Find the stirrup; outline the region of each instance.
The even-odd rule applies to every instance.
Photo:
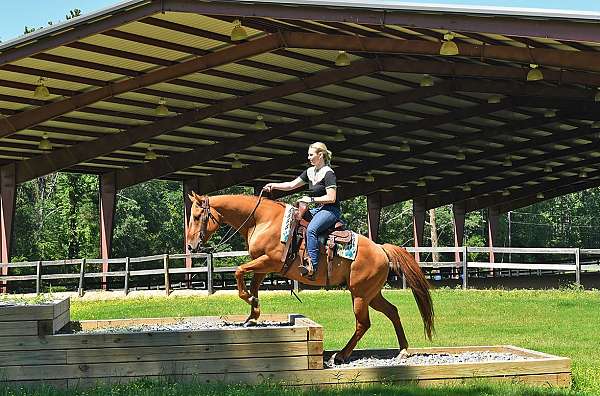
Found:
[[[312,263],[309,257],[306,257],[303,261],[301,265],[299,265],[299,269],[300,275],[310,280],[314,280],[316,276],[316,272]]]

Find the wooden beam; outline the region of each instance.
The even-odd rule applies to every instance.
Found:
[[[453,219],[454,241],[454,246],[457,248],[462,247],[464,242],[464,233],[465,217],[466,213],[465,206],[457,203],[452,205]],[[457,251],[455,253],[455,261],[462,262],[461,253]]]
[[[125,80],[117,82],[55,102],[9,117],[0,122],[0,137],[6,137],[18,131],[88,105],[122,93],[132,91],[158,83],[170,80],[193,73],[223,65],[280,48],[283,44],[279,35],[269,35],[258,39],[247,42],[167,67]]]
[[[380,226],[381,208],[382,210],[381,204],[378,193],[374,193],[367,196],[367,201],[368,227],[369,237],[372,241],[377,242],[379,241],[379,232]]]
[[[334,110],[320,115],[303,118],[299,121],[265,131],[252,133],[242,137],[206,147],[202,147],[166,158],[159,159],[140,166],[119,171],[117,175],[117,185],[121,188],[139,183],[218,158],[267,141],[284,136],[292,132],[313,126],[328,123],[333,121],[403,104],[412,102],[417,99],[435,96],[449,91],[451,84],[439,85],[439,86],[399,92],[388,96],[352,106]],[[346,69],[328,72],[333,76],[341,77]]]
[[[493,207],[489,207],[488,210],[488,219],[487,223],[488,235],[488,247],[490,248],[489,253],[489,262],[494,264],[495,260],[495,255],[491,248],[498,246],[497,243],[498,234],[499,214],[497,210]]]
[[[116,207],[116,200],[115,175],[114,171],[100,176],[99,194],[100,198],[100,245],[101,257],[103,261],[102,266],[102,272],[108,272],[109,268],[108,261],[111,255],[113,233],[114,227],[114,215]],[[103,289],[107,289],[107,277],[103,275],[102,280]]]
[[[425,202],[422,200],[413,200],[413,229],[414,247],[416,248],[424,246],[424,236],[425,214]],[[420,256],[418,250],[414,254],[416,262],[420,262]]]
[[[11,245],[13,225],[15,210],[16,188],[17,184],[15,180],[15,164],[11,163],[0,167],[0,240],[1,264],[8,264],[10,261]],[[2,266],[2,275],[7,275],[8,267]]]

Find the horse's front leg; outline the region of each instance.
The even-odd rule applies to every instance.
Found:
[[[250,297],[251,305],[251,309],[250,314],[246,320],[245,323],[246,326],[252,326],[257,324],[258,319],[260,316],[260,309],[258,293],[259,292],[259,288],[267,273],[258,273],[254,272],[253,275],[250,287],[250,292],[252,296]]]
[[[256,320],[260,314],[260,311],[258,301],[258,289],[262,281],[266,275],[271,272],[277,271],[281,263],[277,263],[272,260],[267,255],[263,255],[249,262],[238,267],[235,273],[239,296],[243,300],[247,302],[252,307],[250,316],[247,321],[247,322],[252,319]],[[251,287],[251,291],[248,291],[245,281],[245,274],[249,272],[253,272],[254,276]]]

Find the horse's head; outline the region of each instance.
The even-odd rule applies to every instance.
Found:
[[[211,208],[208,196],[201,196],[193,192],[188,196],[192,203],[186,239],[188,250],[193,253],[198,252],[214,232],[219,228],[220,222],[220,214],[215,209]]]

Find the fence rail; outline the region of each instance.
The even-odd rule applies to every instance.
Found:
[[[79,279],[78,288],[79,296],[84,294],[87,279],[124,277],[124,293],[128,293],[131,279],[140,276],[163,275],[165,292],[169,294],[171,290],[171,274],[184,274],[189,277],[195,274],[206,274],[206,289],[210,295],[214,292],[214,274],[234,273],[236,267],[214,267],[217,259],[248,256],[247,251],[233,251],[231,252],[182,254],[166,254],[137,257],[113,258],[107,260],[97,259],[75,259],[48,261],[20,262],[0,264],[3,268],[14,269],[35,268],[35,274],[0,276],[0,281],[4,286],[9,282],[35,281],[36,293],[41,293],[43,281],[56,280]],[[571,272],[575,273],[575,283],[580,285],[582,268],[593,271],[600,270],[600,249],[560,248],[512,248],[496,247],[492,248],[463,246],[463,247],[434,247],[405,248],[411,253],[452,254],[460,260],[448,261],[431,261],[423,260],[419,263],[422,268],[437,270],[444,268],[454,270],[461,269],[459,276],[462,281],[463,289],[468,287],[469,269],[550,271]],[[493,262],[473,260],[468,260],[469,254],[493,254],[559,255],[567,257],[568,263],[535,263]],[[86,266],[107,263],[111,265],[124,265],[124,270],[86,272]],[[44,274],[44,268],[48,267],[67,266],[79,266],[79,272]],[[200,259],[204,261],[204,265],[196,266],[176,267],[170,266],[173,261],[189,260]],[[160,268],[131,270],[132,264],[146,263],[160,261]],[[588,257],[597,256],[595,260],[581,261],[581,255]],[[404,278],[402,285],[406,286]]]

